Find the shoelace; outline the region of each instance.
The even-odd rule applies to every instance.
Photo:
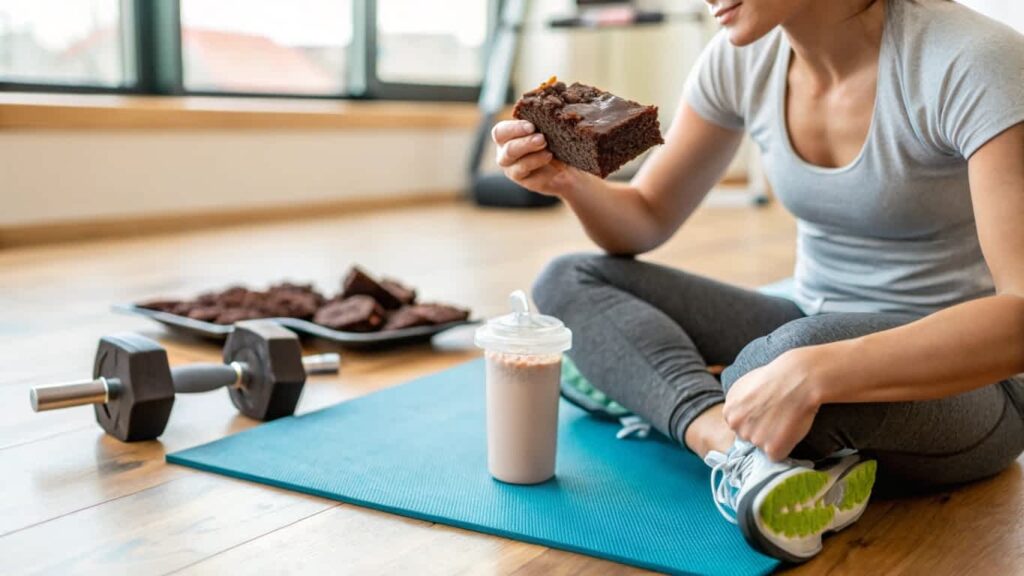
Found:
[[[639,417],[634,415],[631,415],[620,418],[621,429],[617,432],[616,437],[621,440],[634,436],[643,439],[648,437],[651,428],[650,424]]]
[[[738,522],[735,513],[738,506],[738,494],[743,482],[750,472],[755,460],[753,456],[756,449],[752,444],[744,443],[737,443],[727,455],[716,451],[710,451],[705,458],[705,463],[712,468],[710,479],[710,484],[713,497],[716,506],[721,515],[734,525]],[[726,505],[733,513],[727,512]]]

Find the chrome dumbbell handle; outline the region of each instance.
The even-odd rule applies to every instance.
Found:
[[[339,372],[341,360],[339,353],[323,353],[303,357],[302,362],[304,369],[307,374],[320,374],[335,373]]]
[[[185,365],[172,368],[172,378],[176,392],[183,393],[198,393],[210,391],[222,388],[242,388],[246,386],[250,368],[245,362],[232,362],[227,364],[202,363]],[[336,353],[327,353],[303,357],[302,362],[305,372],[309,374],[338,373],[340,367],[340,355]]]
[[[30,390],[30,400],[33,411],[38,412],[76,406],[107,403],[116,397],[121,383],[115,378],[109,379],[101,377],[91,380],[78,381],[35,387]]]

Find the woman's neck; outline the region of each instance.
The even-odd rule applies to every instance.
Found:
[[[844,78],[866,64],[877,62],[885,20],[886,0],[809,0],[803,10],[782,25],[798,61],[823,84],[832,84]]]

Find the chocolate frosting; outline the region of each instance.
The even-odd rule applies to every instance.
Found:
[[[645,107],[611,94],[605,93],[590,102],[567,104],[562,108],[561,114],[565,119],[579,118],[578,126],[587,127],[599,132],[607,131],[623,122],[643,113],[646,109]]]

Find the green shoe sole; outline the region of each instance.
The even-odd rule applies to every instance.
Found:
[[[849,510],[864,503],[869,498],[875,482],[876,476],[877,464],[875,460],[868,460],[853,467],[841,480],[844,484],[843,498],[836,505],[839,510],[844,511]]]
[[[829,482],[829,475],[823,472],[810,470],[788,477],[776,486],[766,495],[758,511],[764,526],[776,534],[790,538],[804,537],[823,532],[831,525],[836,512],[834,507],[825,503],[823,498],[825,489]]]
[[[741,530],[748,542],[761,552],[792,563],[804,562],[821,550],[821,536],[827,532],[839,531],[856,521],[865,509],[874,485],[878,464],[873,460],[861,460],[846,468],[806,469],[778,480],[767,478],[750,491],[755,494],[767,489],[760,497],[744,499],[737,514]]]

